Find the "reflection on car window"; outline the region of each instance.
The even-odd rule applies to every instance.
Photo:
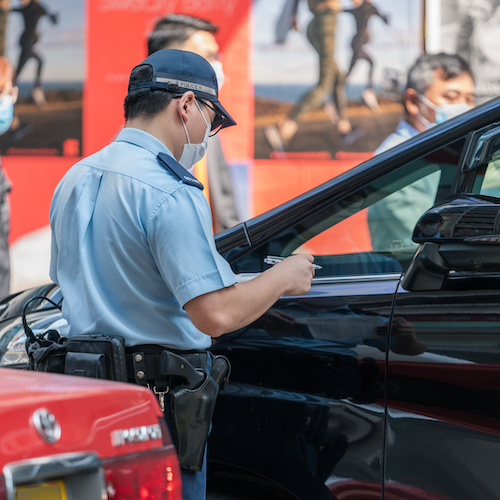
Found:
[[[479,194],[487,195],[489,196],[500,197],[500,160],[496,160],[488,163],[480,190]]]
[[[262,259],[268,254],[285,256],[295,253],[310,253],[316,256],[315,262],[323,267],[315,276],[330,276],[376,274],[402,271],[406,269],[417,247],[411,238],[415,224],[425,211],[451,194],[452,185],[458,172],[458,165],[465,140],[461,139],[424,157],[419,158],[396,169],[364,186],[362,190],[330,205],[296,224],[250,254],[232,263],[235,272],[257,272],[263,270]]]
[[[479,138],[474,156],[472,162],[473,166],[477,166],[473,172],[474,180],[471,191],[478,194],[497,197],[500,197],[500,131],[496,128]]]

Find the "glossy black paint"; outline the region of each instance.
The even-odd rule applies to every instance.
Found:
[[[500,490],[500,478],[498,471],[500,450],[500,277],[465,275],[449,280],[446,290],[438,292],[398,292],[394,313],[414,325],[416,335],[425,345],[425,351],[415,356],[400,356],[390,351],[387,384],[388,406],[388,432],[392,437],[387,442],[387,480],[405,483],[448,498],[497,500]]]
[[[383,372],[385,335],[377,333],[376,328],[387,322],[398,275],[364,283],[315,283],[307,297],[283,299],[255,325],[217,340],[212,351],[230,357],[233,367],[231,382],[221,394],[215,415],[210,450],[211,460],[247,469],[274,480],[300,498],[332,498],[324,483],[334,474],[378,483],[381,476],[384,418]],[[372,344],[364,342],[362,335],[371,335]]]

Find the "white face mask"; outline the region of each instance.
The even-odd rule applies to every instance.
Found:
[[[424,96],[420,94],[419,97],[422,103],[424,104],[435,112],[435,123],[431,123],[427,120],[421,115],[418,116],[421,122],[428,128],[432,127],[435,124],[440,124],[473,108],[466,103],[450,104],[446,104],[437,106]]]
[[[224,83],[225,79],[225,75],[223,71],[223,67],[221,62],[217,60],[214,61],[210,63],[216,75],[217,82],[219,91],[221,89]]]
[[[196,99],[194,100],[207,126],[203,141],[199,144],[191,144],[187,128],[181,116],[181,120],[187,137],[188,143],[184,145],[182,153],[178,163],[187,170],[191,169],[193,165],[202,159],[205,153],[208,143],[208,139],[211,129],[211,125],[207,121]]]

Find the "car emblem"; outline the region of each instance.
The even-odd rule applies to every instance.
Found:
[[[140,442],[144,442],[163,438],[162,437],[161,425],[156,424],[150,425],[126,429],[120,429],[111,432],[111,440],[113,446],[118,447],[128,444]]]
[[[38,433],[43,440],[50,444],[58,442],[61,436],[61,428],[54,415],[45,408],[40,408],[33,413],[32,419],[35,427]]]

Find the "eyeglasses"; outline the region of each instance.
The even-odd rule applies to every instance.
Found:
[[[226,119],[226,117],[219,112],[210,104],[204,99],[197,97],[197,100],[213,111],[215,113],[215,117],[211,124],[211,130],[210,137],[214,136],[219,132],[223,125]]]
[[[226,116],[222,114],[218,111],[210,104],[204,98],[196,97],[197,100],[210,109],[215,113],[215,117],[211,124],[211,132],[209,136],[210,137],[214,136],[220,131],[224,124],[226,120]],[[177,94],[173,95],[174,100],[175,99],[181,98],[183,94]]]

